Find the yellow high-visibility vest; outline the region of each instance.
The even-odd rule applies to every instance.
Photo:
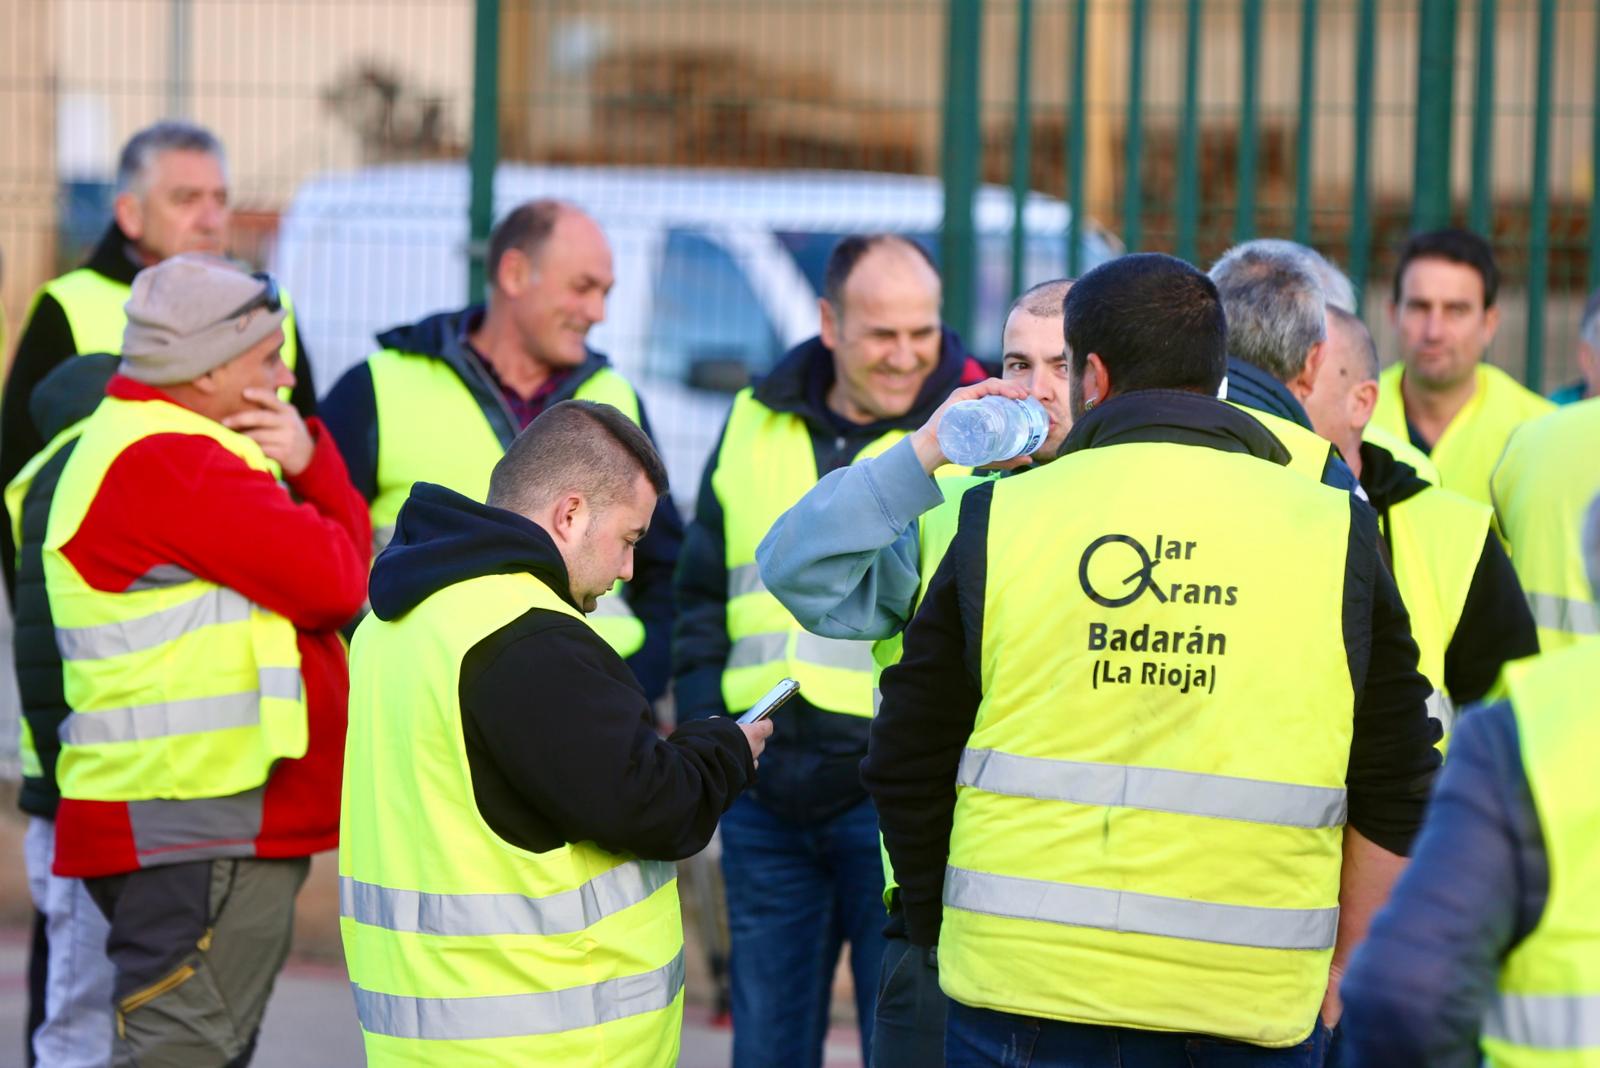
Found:
[[[1600,915],[1594,907],[1600,893],[1600,794],[1594,787],[1593,755],[1600,747],[1600,722],[1594,715],[1595,694],[1600,692],[1600,656],[1587,644],[1508,665],[1506,672],[1523,765],[1536,809],[1550,871],[1549,896],[1535,929],[1508,954],[1501,967],[1498,995],[1485,1018],[1481,1046],[1494,1068],[1597,1068],[1600,1064]]]
[[[1234,407],[1260,422],[1284,447],[1289,454],[1288,468],[1320,483],[1329,458],[1332,444],[1312,431],[1288,419],[1229,401]]]
[[[42,554],[46,587],[63,664],[64,693],[72,712],[62,725],[57,777],[62,797],[96,801],[221,798],[242,793],[265,783],[276,760],[303,756],[307,746],[307,721],[296,631],[288,620],[235,592],[174,567],[157,569],[123,593],[98,590],[82,578],[62,550],[77,532],[113,462],[129,447],[152,434],[173,433],[210,437],[257,471],[275,470],[255,441],[172,402],[107,397],[83,424],[76,448],[62,471],[51,505]]]
[[[1347,769],[1355,703],[1342,624],[1351,496],[1254,456],[1172,444],[1134,443],[1077,451],[1028,476],[997,483],[989,517],[980,680],[983,697],[959,768],[938,955],[942,988],[966,1006],[1095,1025],[1209,1034],[1271,1047],[1294,1046],[1311,1032],[1326,988],[1336,932]],[[1051,545],[1059,566],[1044,567],[1017,546]]]
[[[475,799],[463,732],[458,682],[463,658],[484,638],[535,607],[582,619],[539,579],[522,574],[481,577],[449,586],[394,621],[368,616],[356,631],[351,650],[351,687],[339,857],[342,939],[369,1066],[595,1065],[616,1068],[665,1068],[677,1060],[682,1016],[684,970],[683,939],[674,865],[622,856],[585,841],[534,853],[505,842],[484,820]]]
[[[510,441],[502,441],[467,386],[446,362],[429,356],[388,348],[368,358],[378,423],[377,492],[370,506],[375,556],[391,539],[398,514],[415,481],[437,483],[480,502],[486,499],[492,468],[503,456]],[[645,629],[628,604],[620,583],[600,599],[591,620],[599,634],[624,658],[634,655],[645,645]],[[625,379],[610,368],[602,368],[578,387],[573,398],[613,405],[637,425],[641,422],[638,396]]]
[[[1600,454],[1600,398],[1562,407],[1550,415],[1527,424],[1515,431],[1491,480],[1500,529],[1509,542],[1511,558],[1537,626],[1540,650],[1551,652],[1600,635],[1600,609],[1595,604],[1585,566],[1580,530],[1590,503],[1600,491],[1600,465],[1592,461]]]
[[[1515,427],[1554,410],[1553,403],[1525,388],[1497,367],[1481,363],[1476,370],[1476,389],[1467,404],[1455,416],[1429,452],[1444,487],[1485,504],[1492,504],[1489,485],[1491,473]],[[1379,396],[1370,425],[1409,441],[1401,382],[1405,370],[1401,363],[1386,368],[1379,376]]]

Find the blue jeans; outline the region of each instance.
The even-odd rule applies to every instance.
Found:
[[[868,799],[824,823],[800,826],[781,819],[757,802],[741,796],[721,819],[722,864],[729,915],[734,1068],[816,1068],[822,1061],[834,973],[843,943],[848,942],[864,1062],[870,1045],[875,995],[884,947],[883,881],[875,810]]]
[[[946,1057],[948,1068],[1231,1068],[1322,1068],[1330,1035],[1319,1019],[1310,1036],[1296,1047],[1272,1049],[1207,1036],[1074,1024],[977,1009],[951,1001],[947,1020]]]

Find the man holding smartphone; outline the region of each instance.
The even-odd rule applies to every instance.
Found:
[[[674,864],[705,847],[728,805],[749,786],[772,723],[741,725],[722,717],[685,724],[665,740],[656,733],[641,683],[587,619],[605,592],[632,573],[634,552],[667,485],[664,467],[644,431],[610,405],[574,400],[556,404],[532,421],[492,470],[486,505],[435,484],[418,483],[399,512],[394,539],[372,568],[371,614],[355,632],[340,860],[342,934],[369,1065],[576,1064],[652,1068],[676,1064],[682,1020],[684,949]]]

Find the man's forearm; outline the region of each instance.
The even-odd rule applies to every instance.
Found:
[[[1366,937],[1374,917],[1387,900],[1408,862],[1407,858],[1390,852],[1366,838],[1356,828],[1347,826],[1344,835],[1339,901],[1340,912],[1329,982],[1322,1012],[1323,1020],[1330,1028],[1337,1023],[1342,1011],[1338,995],[1339,985],[1352,954]]]

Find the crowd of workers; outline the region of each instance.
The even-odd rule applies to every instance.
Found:
[[[138,133],[121,154],[114,220],[86,265],[44,286],[21,333],[0,410],[6,569],[22,703],[26,866],[39,915],[29,1059],[43,1067],[246,1065],[291,933],[294,898],[315,852],[339,849],[341,937],[371,1065],[669,1065],[677,1059],[686,966],[675,868],[721,833],[735,1066],[820,1064],[838,958],[848,945],[864,1060],[873,1065],[1600,1065],[1600,792],[1585,764],[1598,744],[1600,510],[1600,298],[1584,308],[1579,395],[1558,409],[1483,360],[1498,327],[1498,269],[1486,241],[1457,229],[1414,235],[1399,254],[1389,312],[1402,360],[1384,371],[1347,279],[1314,249],[1271,239],[1236,246],[1205,273],[1162,254],[1131,255],[1027,290],[1006,316],[997,378],[940,322],[940,275],[921,246],[890,234],[844,238],[825,268],[819,332],[735,398],[686,527],[673,504],[638,393],[587,341],[613,282],[606,234],[576,205],[536,200],[501,219],[487,248],[488,302],[392,329],[318,401],[288,293],[223,257],[229,210],[223,147],[203,128],[164,122]],[[1038,400],[1050,429],[1033,457],[974,472],[947,463],[936,430],[952,403],[992,395]],[[787,677],[800,694],[761,724],[734,720]],[[652,708],[670,685],[677,727],[663,734]]]

